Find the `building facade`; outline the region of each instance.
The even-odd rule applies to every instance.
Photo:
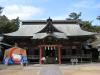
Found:
[[[14,43],[18,43],[19,47],[24,48],[27,50],[27,56],[29,61],[32,62],[36,62],[36,61],[40,63],[40,64],[45,63],[58,63],[60,64],[69,61],[70,63],[70,59],[75,58],[76,58],[81,62],[84,60],[82,59],[87,59],[91,60],[92,56],[92,51],[90,51],[90,49],[87,45],[87,40],[92,39],[90,38],[94,37],[94,33],[82,30],[77,20],[53,20],[50,18],[46,20],[25,20],[20,22],[20,26],[18,30],[16,32],[10,33],[4,35],[4,38],[6,42],[12,45],[14,45]]]

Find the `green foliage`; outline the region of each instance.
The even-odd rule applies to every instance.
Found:
[[[2,16],[0,16],[0,33],[8,33],[16,31],[18,28],[18,26],[16,24],[16,19],[10,20],[4,15]]]
[[[100,32],[100,26],[94,26],[94,28],[98,31],[96,32]],[[100,20],[100,16],[99,17],[98,15],[96,19]]]
[[[0,6],[0,16],[2,12],[3,11],[3,7]]]
[[[87,21],[83,21],[80,23],[80,27],[84,30],[92,32],[100,32],[100,26],[94,26],[93,27],[92,22]]]
[[[99,17],[98,15],[96,19],[100,20],[100,15]]]
[[[0,7],[0,34],[4,33],[8,33],[13,32],[17,30],[19,26],[18,27],[19,23],[19,18],[15,19],[9,20],[5,15],[1,16],[2,10],[3,12],[3,7]]]
[[[80,25],[81,28],[86,31],[95,32],[100,32],[100,26],[93,26],[92,24],[92,20],[91,22],[89,21],[83,21],[80,19],[79,19],[81,15],[81,11],[80,13],[72,12],[71,14],[70,12],[70,16],[69,14],[70,19],[77,20],[79,21]],[[100,16],[98,16],[97,19],[100,20]]]
[[[95,32],[100,32],[100,26],[94,26],[94,29],[97,31]]]
[[[80,15],[81,17],[81,12],[77,14],[78,13],[73,12],[71,13],[70,13],[69,17],[72,19],[76,20],[79,19]]]
[[[82,21],[80,25],[82,29],[87,31],[91,31],[91,29],[93,29],[91,22],[87,21]]]

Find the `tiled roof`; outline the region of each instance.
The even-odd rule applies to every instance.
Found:
[[[94,33],[82,30],[79,25],[79,24],[74,23],[74,24],[69,23],[65,23],[61,22],[63,23],[58,23],[59,21],[57,23],[53,23],[52,21],[54,27],[60,31],[64,33],[60,34],[62,33],[54,33],[55,35],[53,36],[58,35],[56,36],[63,38],[61,37],[65,38],[66,35],[66,37],[69,36],[79,36],[90,35],[94,35]],[[39,37],[42,38],[46,36],[48,36],[48,34],[46,33],[38,34],[36,33],[40,31],[47,25],[46,20],[45,23],[41,23],[39,22],[38,24],[38,20],[37,23],[31,23],[30,25],[26,24],[24,25],[22,24],[18,30],[18,31],[11,33],[6,34],[4,35],[11,36],[33,36],[34,38],[35,39]],[[32,21],[25,21],[27,22],[31,22]],[[32,22],[36,22],[37,21],[34,21]],[[24,21],[23,21],[21,22],[26,22]],[[45,20],[42,21],[43,22]]]

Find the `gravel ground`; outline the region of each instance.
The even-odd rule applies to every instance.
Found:
[[[92,63],[94,64],[89,63],[91,64],[87,64],[75,65],[63,65],[65,64],[61,65],[53,65],[55,64],[51,65],[38,65],[40,64],[34,65],[29,65],[25,67],[23,67],[19,65],[10,66],[0,65],[0,75],[43,75],[42,71],[43,72],[44,70],[44,74],[50,75],[51,72],[51,75],[55,74],[52,72],[57,72],[56,74],[57,75],[60,75],[60,74],[57,74],[59,72],[57,71],[61,72],[61,75],[94,75],[100,75],[100,63]],[[47,73],[48,72],[50,73]]]
[[[0,71],[0,75],[39,75],[40,67],[36,67],[30,66],[24,67],[17,65],[15,66],[6,66],[6,68],[1,70]]]
[[[63,74],[64,75],[100,75],[100,64],[87,64],[85,65],[74,65],[64,66],[60,66],[60,69]]]

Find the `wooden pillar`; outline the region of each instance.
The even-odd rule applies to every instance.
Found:
[[[61,47],[58,46],[58,59],[60,65],[61,63]]]
[[[39,46],[40,50],[40,56],[39,63],[42,64],[42,48],[43,47]]]

